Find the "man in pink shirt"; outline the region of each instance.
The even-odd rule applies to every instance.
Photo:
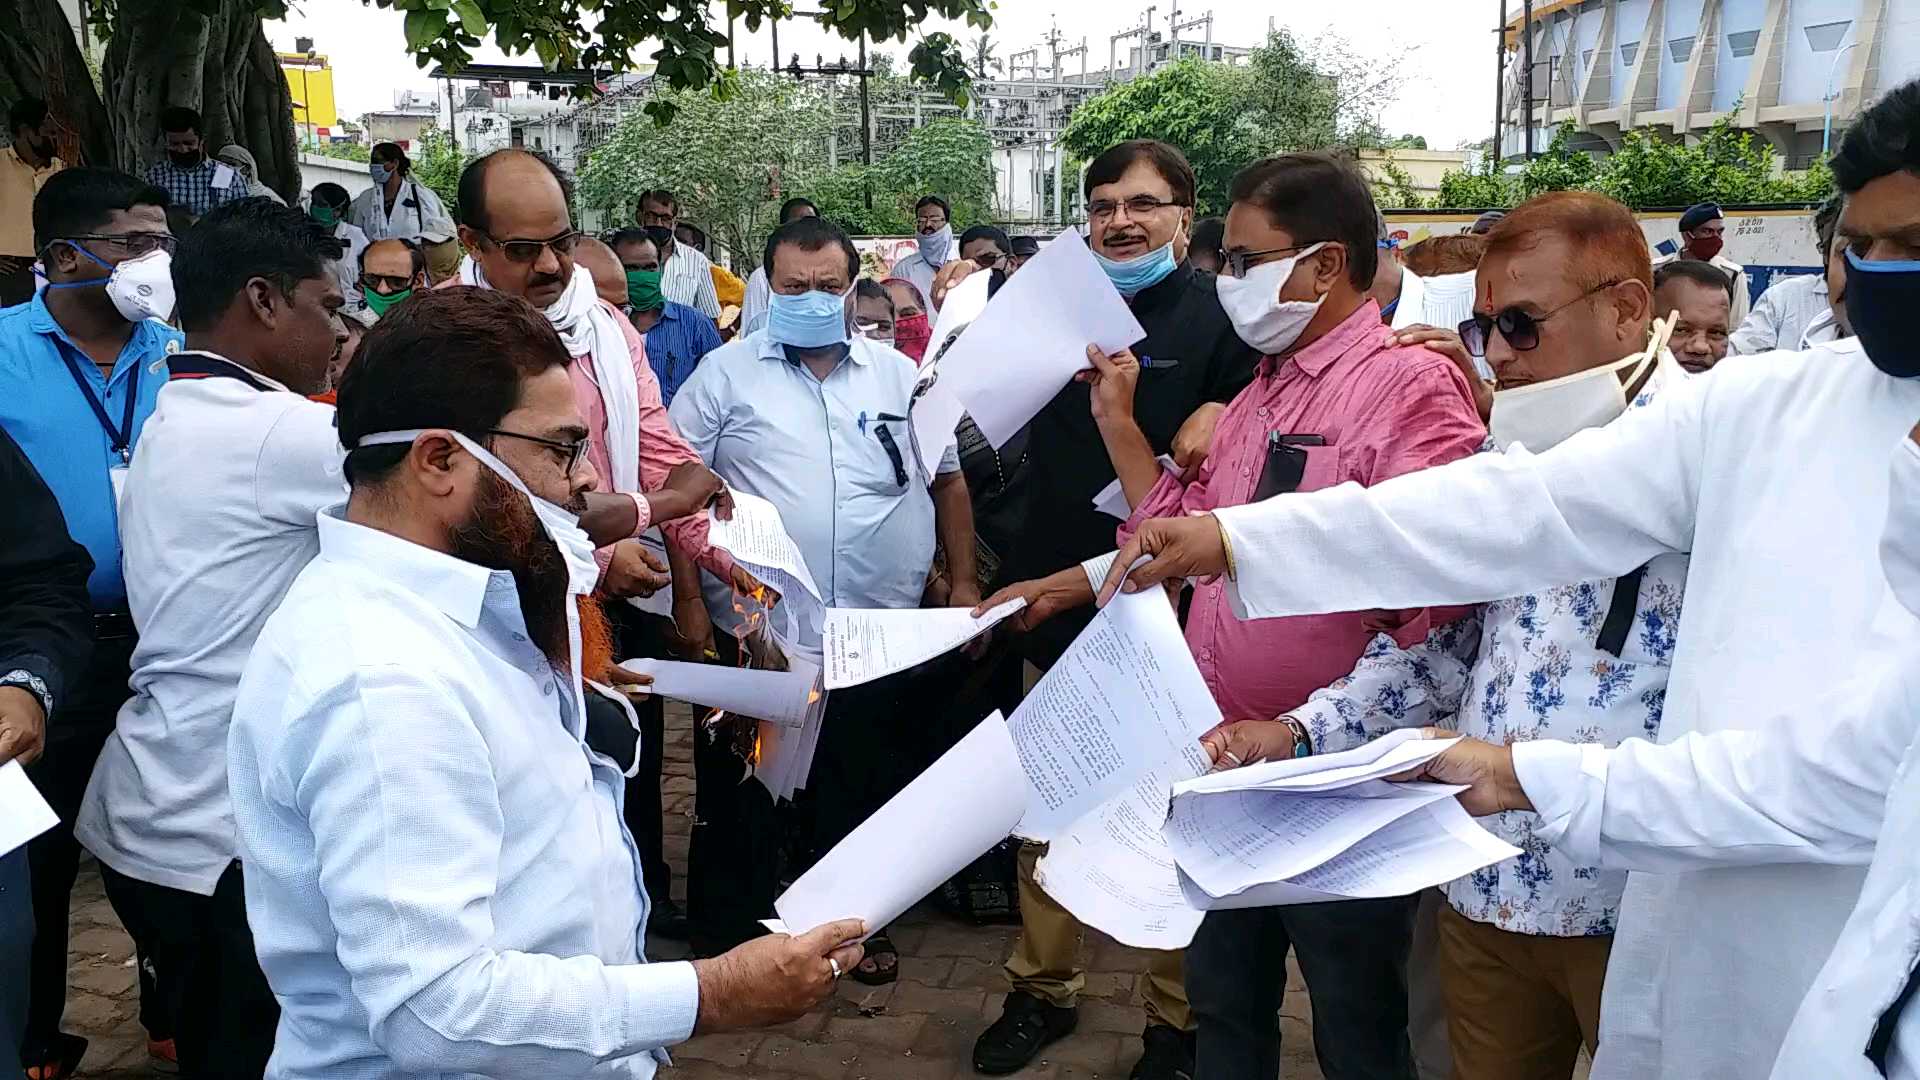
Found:
[[[1222,303],[1241,338],[1263,354],[1253,382],[1224,408],[1207,458],[1189,478],[1162,471],[1131,413],[1139,363],[1129,351],[1109,356],[1089,347],[1092,411],[1133,513],[1118,531],[1122,542],[1146,519],[1200,511],[1353,481],[1364,486],[1469,455],[1486,436],[1464,377],[1449,359],[1422,346],[1398,346],[1367,291],[1375,274],[1376,210],[1364,181],[1329,155],[1295,154],[1258,162],[1235,178],[1226,233],[1227,274],[1217,281]],[[1195,1080],[1269,1079],[1279,1073],[1278,1011],[1286,981],[1285,950],[1295,948],[1314,1004],[1316,1053],[1328,1079],[1414,1080],[1407,1028],[1407,961],[1416,900],[1407,898],[1210,913],[1187,952],[1187,987],[1198,1025]],[[1379,631],[1411,644],[1450,619],[1447,611],[1364,612],[1245,622],[1235,618],[1220,582],[1195,582],[1185,625],[1188,644],[1227,721],[1278,718],[1350,671]],[[981,606],[1025,596],[1024,626],[1093,599],[1094,584],[1080,567],[1010,587]],[[1276,757],[1344,749],[1339,745],[1306,746],[1304,731],[1272,724],[1282,733],[1265,752]]]
[[[712,633],[699,591],[697,565],[748,593],[762,586],[752,575],[709,541],[708,504],[723,516],[731,512],[725,486],[671,425],[641,337],[624,315],[598,296],[592,273],[574,261],[574,246],[583,237],[571,226],[569,180],[545,155],[507,148],[469,162],[459,180],[459,238],[468,252],[455,276],[439,287],[463,285],[495,289],[522,297],[546,314],[575,359],[568,370],[589,435],[588,455],[603,491],[631,494],[637,514],[633,537],[658,525],[675,568],[674,620],[679,638],[701,643]],[[642,869],[653,905],[652,925],[671,936],[684,936],[684,922],[669,895],[670,873],[662,852],[660,793],[662,718],[657,702],[640,708],[639,770],[628,790],[628,821],[641,851]],[[650,595],[667,584],[666,566],[636,539],[626,539],[597,551],[602,573],[598,592],[613,599]],[[620,657],[659,654],[663,643],[618,603],[606,606],[624,638]],[[613,756],[626,760],[623,746]]]

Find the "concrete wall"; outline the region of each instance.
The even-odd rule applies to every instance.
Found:
[[[331,182],[342,185],[352,197],[374,186],[364,163],[302,152],[300,156],[302,198],[316,185],[325,182]]]

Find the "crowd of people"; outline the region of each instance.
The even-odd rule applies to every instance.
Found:
[[[1671,254],[1657,257],[1633,212],[1601,194],[1556,191],[1403,250],[1350,161],[1320,152],[1266,158],[1234,177],[1223,218],[1196,218],[1197,178],[1178,146],[1136,139],[1100,153],[1085,169],[1086,247],[1145,335],[1117,353],[1088,344],[1084,370],[999,446],[965,417],[944,447],[922,448],[912,420],[941,305],[976,274],[992,295],[1035,266],[1044,239],[956,222],[940,194],[917,199],[915,251],[874,277],[848,235],[805,197],[788,198],[747,279],[720,265],[672,191],[635,192],[633,224],[590,237],[578,230],[570,177],[542,153],[501,149],[465,166],[453,217],[393,143],[374,147],[367,192],[322,183],[289,206],[237,145],[209,157],[190,109],[160,115],[166,156],[143,177],[59,162],[45,104],[16,102],[0,167],[0,647],[0,766],[17,761],[59,822],[0,858],[0,1079],[62,1080],[81,1066],[87,1041],[64,1029],[70,893],[87,854],[134,945],[148,1052],[190,1077],[653,1076],[691,1035],[776,1025],[818,1006],[844,977],[879,986],[914,974],[884,926],[763,927],[777,895],[991,711],[1011,712],[1115,591],[1167,587],[1194,663],[1227,721],[1201,740],[1217,770],[1341,751],[1408,727],[1459,740],[1423,767],[1521,855],[1415,896],[1208,912],[1189,948],[1145,957],[1136,1080],[1273,1080],[1291,952],[1313,1003],[1313,1049],[1328,1080],[1566,1080],[1584,1049],[1598,1078],[1920,1076],[1914,754],[1920,645],[1920,355],[1904,325],[1920,291],[1920,82],[1868,107],[1831,160],[1840,194],[1815,217],[1824,270],[1754,291],[1723,248],[1719,207],[1689,208]],[[1025,607],[968,648],[828,696],[811,777],[791,801],[757,783],[753,724],[717,715],[694,725],[695,810],[681,907],[662,841],[663,704],[623,657],[753,665],[784,599],[715,538],[742,495],[772,503],[828,608]],[[1035,877],[1041,846],[1008,840],[941,890],[949,908],[1020,921],[999,1017],[978,1032],[972,1066],[986,1076],[1017,1073],[1078,1024],[1082,925]],[[647,935],[688,942],[692,961],[648,962]],[[1093,498],[1117,481],[1129,513],[1117,522]],[[822,629],[800,621],[786,645],[817,651]]]

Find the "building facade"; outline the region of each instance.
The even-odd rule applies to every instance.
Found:
[[[1624,131],[1649,128],[1666,137],[1685,138],[1700,133],[1722,117],[1769,140],[1789,168],[1801,167],[1820,153],[1830,114],[1834,134],[1880,94],[1920,75],[1920,0],[1557,0],[1535,5],[1532,14],[1532,109],[1527,109],[1523,15],[1508,24],[1500,152],[1507,158],[1524,152],[1526,124],[1531,120],[1535,149],[1544,149],[1558,125],[1571,119],[1588,149],[1604,150],[1617,145]]]

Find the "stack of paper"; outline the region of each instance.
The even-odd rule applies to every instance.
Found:
[[[747,565],[758,578],[782,594],[777,608],[783,609],[789,638],[797,638],[803,626],[812,634],[819,631],[823,610],[821,594],[799,549],[786,530],[777,508],[768,499],[731,489],[734,512],[729,520],[710,517],[710,543],[729,552],[735,561]]]
[[[768,659],[776,665],[783,665],[791,672],[803,674],[812,685],[808,702],[795,725],[762,721],[759,731],[759,752],[754,776],[777,799],[790,799],[807,785],[822,728],[829,694],[820,686],[821,667],[818,654],[802,650],[768,629],[766,635],[773,654]]]
[[[1409,770],[1445,750],[1454,740],[1425,740],[1407,730],[1344,753],[1271,763],[1164,782],[1157,792],[1147,781],[1068,829],[1038,866],[1041,886],[1078,917],[1128,944],[1162,949],[1186,946],[1205,911],[1402,895],[1449,881],[1520,853],[1475,824],[1454,797],[1462,788],[1438,784],[1390,782],[1383,778]]]
[[[1005,837],[1021,813],[1025,790],[1014,745],[1001,715],[996,711],[801,876],[774,904],[780,921],[768,925],[777,931],[801,933],[827,922],[848,918],[864,919],[869,934],[879,932],[923,897]]]
[[[999,605],[977,619],[964,607],[912,609],[826,609],[824,631],[825,686],[832,690],[869,682],[912,667],[959,648],[1025,607],[1025,599],[1018,598]]]
[[[820,668],[801,657],[789,657],[789,670],[767,670],[648,658],[627,660],[620,665],[631,671],[652,676],[651,693],[762,720],[790,730],[799,730],[811,705],[821,696],[819,682]]]

